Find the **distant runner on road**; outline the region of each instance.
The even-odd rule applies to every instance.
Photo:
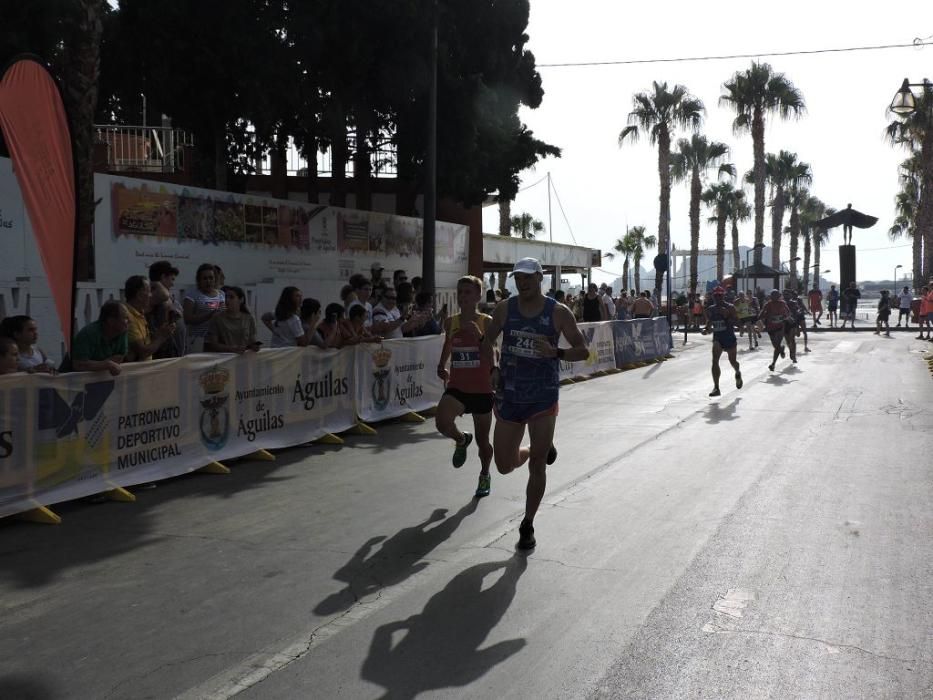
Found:
[[[763,305],[759,317],[764,323],[774,349],[772,362],[768,367],[770,371],[774,371],[777,359],[785,356],[783,341],[785,337],[785,328],[788,323],[795,324],[791,310],[783,300],[779,290],[775,289],[770,292],[770,299]],[[796,356],[792,353],[792,359]],[[795,326],[791,325],[791,330]]]
[[[556,461],[557,452],[552,443],[558,409],[560,360],[579,361],[588,358],[589,351],[572,313],[567,307],[542,294],[543,269],[535,258],[523,258],[516,263],[512,273],[519,294],[497,304],[482,343],[483,358],[493,367],[491,375],[495,396],[494,409],[497,418],[493,441],[496,466],[500,473],[508,474],[527,462],[529,470],[524,518],[520,524],[518,548],[526,551],[536,546],[533,522],[546,488],[546,466]],[[499,367],[494,366],[494,345],[501,333],[503,337]],[[570,349],[557,348],[561,334],[570,343]],[[531,445],[521,445],[527,425]]]
[[[707,323],[702,332],[706,335],[711,329],[713,333],[712,358],[712,374],[714,385],[713,391],[708,395],[712,397],[720,396],[719,380],[721,373],[719,364],[722,351],[726,352],[730,363],[735,371],[735,382],[737,390],[743,386],[743,382],[739,363],[736,356],[737,346],[737,339],[734,332],[734,326],[739,323],[735,307],[724,300],[725,290],[721,287],[717,287],[712,291],[714,302],[706,309]]]

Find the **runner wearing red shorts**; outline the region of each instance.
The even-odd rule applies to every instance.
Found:
[[[492,364],[495,343],[501,333],[503,338],[500,364],[492,370],[492,384],[496,393],[494,407],[497,419],[493,441],[496,466],[500,473],[508,474],[527,462],[529,471],[524,518],[519,528],[518,549],[528,550],[536,546],[533,521],[546,489],[546,466],[554,462],[557,455],[553,439],[558,408],[560,360],[579,361],[588,358],[589,351],[571,310],[541,293],[542,267],[535,258],[523,258],[515,264],[512,274],[519,294],[497,304],[486,332],[482,348],[486,360]],[[569,342],[570,348],[557,348],[561,334]],[[531,445],[521,445],[527,425]]]
[[[474,276],[464,276],[457,281],[457,298],[460,312],[447,320],[444,325],[446,340],[437,370],[438,376],[446,382],[446,390],[438,405],[435,422],[440,433],[454,440],[456,444],[452,460],[453,467],[460,468],[465,462],[469,445],[475,440],[478,446],[481,468],[478,486],[474,496],[479,498],[489,495],[491,483],[489,468],[493,457],[493,450],[489,437],[492,419],[493,393],[491,381],[491,363],[486,360],[480,351],[483,335],[491,317],[477,312],[476,308],[482,296],[482,281]],[[466,413],[472,414],[475,433],[461,432],[456,425],[456,418]],[[446,368],[450,359],[450,370]]]

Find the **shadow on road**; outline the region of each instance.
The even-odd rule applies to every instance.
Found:
[[[184,499],[230,499],[245,492],[263,488],[294,477],[275,473],[290,464],[308,459],[313,454],[307,448],[278,455],[276,462],[257,462],[248,458],[228,462],[232,474],[221,476],[193,473],[159,481],[155,489],[148,490],[128,487],[137,497],[136,503],[114,503],[91,504],[82,500],[63,502],[52,507],[63,519],[63,524],[55,527],[43,526],[7,519],[0,522],[0,557],[4,563],[0,570],[0,583],[7,583],[22,588],[31,588],[47,584],[73,568],[111,559],[162,541],[163,537],[154,532],[160,507],[169,502]],[[0,693],[0,699],[10,697]]]
[[[775,386],[786,385],[792,383],[797,380],[790,380],[784,377],[779,374],[770,374],[764,382]]]
[[[721,422],[734,420],[738,419],[737,410],[741,398],[737,397],[731,403],[722,406],[717,403],[712,403],[705,409],[705,418],[707,423],[712,424],[717,424]]]
[[[467,516],[475,512],[478,501],[474,498],[453,515],[445,519],[446,509],[437,509],[424,521],[414,526],[404,528],[390,537],[378,536],[367,540],[350,560],[333,575],[334,579],[348,584],[346,588],[330,595],[314,608],[314,613],[321,616],[328,616],[347,610],[359,599],[386,587],[400,583],[427,567],[429,563],[421,560],[452,535]],[[372,548],[381,543],[381,547],[374,553]]]
[[[508,609],[515,597],[518,580],[528,565],[525,556],[517,554],[510,559],[476,565],[465,570],[452,579],[445,588],[430,599],[422,612],[404,620],[383,625],[375,631],[368,655],[361,668],[361,678],[386,688],[383,700],[411,699],[423,692],[448,687],[463,687],[479,679],[492,668],[520,651],[527,643],[521,638],[506,640],[481,649],[482,645]],[[501,571],[498,580],[484,588],[485,579]]]
[[[0,698],[12,700],[52,700],[56,698],[63,698],[67,695],[58,688],[49,684],[47,679],[41,679],[18,674],[0,676]]]

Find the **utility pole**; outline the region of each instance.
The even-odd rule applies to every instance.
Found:
[[[548,223],[549,241],[553,244],[552,223],[551,191],[551,175],[548,170],[547,177],[548,205]]]
[[[436,192],[437,106],[438,30],[438,2],[434,0],[433,5],[431,49],[431,67],[432,73],[429,94],[429,105],[424,201],[422,268],[422,289],[432,294],[435,292],[435,270],[436,212]]]

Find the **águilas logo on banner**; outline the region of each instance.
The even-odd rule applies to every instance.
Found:
[[[202,397],[200,401],[202,408],[199,424],[202,443],[210,450],[219,450],[225,445],[229,436],[230,421],[229,417],[228,402],[229,396],[226,392],[226,386],[230,379],[230,373],[226,370],[216,366],[198,376],[198,381],[202,390]]]
[[[392,352],[383,346],[381,347],[372,354],[372,360],[375,369],[373,373],[374,381],[372,388],[372,396],[376,410],[381,411],[386,409],[390,400],[391,392],[391,372],[387,367],[392,356]]]

